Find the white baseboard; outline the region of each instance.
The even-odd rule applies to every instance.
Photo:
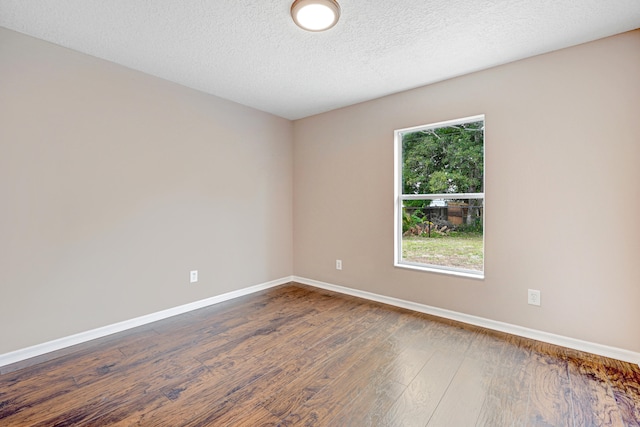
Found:
[[[378,302],[440,317],[515,335],[598,355],[640,365],[640,353],[618,348],[580,340],[497,321],[448,310],[404,300],[345,287],[296,276],[293,276],[293,281],[319,288]]]
[[[219,303],[263,290],[291,282],[292,276],[279,279],[234,291],[175,307],[124,321],[39,344],[0,355],[0,367],[42,355],[54,351],[120,332],[170,317]]]

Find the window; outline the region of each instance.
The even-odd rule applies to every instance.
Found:
[[[454,274],[470,277],[484,277],[484,115],[471,117],[395,131],[395,266]]]

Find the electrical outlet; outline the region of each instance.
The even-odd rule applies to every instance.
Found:
[[[338,270],[342,270],[342,261],[340,260],[336,260],[336,269]]]
[[[190,271],[190,283],[194,283],[198,281],[198,271],[196,270],[192,270],[194,271]]]
[[[541,295],[539,290],[528,289],[528,304],[538,306],[542,305],[541,304]]]

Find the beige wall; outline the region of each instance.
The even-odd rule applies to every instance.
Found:
[[[292,122],[0,28],[0,326],[0,354],[10,351],[290,275],[292,271]],[[200,282],[192,285],[187,282],[190,269],[199,269]]]
[[[305,119],[293,123],[103,61],[0,28],[0,325],[0,354],[293,274],[633,351],[640,352],[640,288],[635,269],[640,257],[640,30]],[[393,268],[393,129],[486,113],[486,278],[482,281]],[[526,288],[542,290],[542,308],[526,305]],[[200,283],[188,285],[188,270],[200,270]],[[341,273],[334,269],[337,258],[345,263]]]
[[[499,67],[294,122],[294,273],[298,276],[354,288],[637,352],[640,348],[640,281],[638,277],[640,254],[640,30]],[[393,130],[478,114],[486,114],[486,225],[485,280],[476,280],[393,268]],[[541,289],[541,308],[526,304],[527,288]],[[343,271],[335,271],[335,259],[343,259]]]

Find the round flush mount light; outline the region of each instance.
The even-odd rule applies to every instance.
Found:
[[[295,23],[304,30],[317,32],[327,30],[333,27],[337,22],[340,16],[340,7],[335,0],[295,0],[291,7],[291,15]]]

